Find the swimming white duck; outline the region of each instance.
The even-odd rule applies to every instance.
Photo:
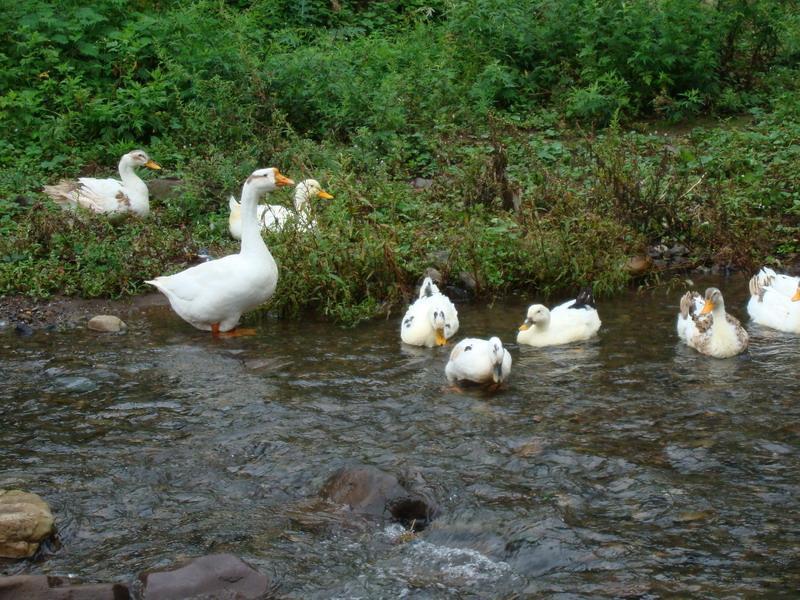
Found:
[[[280,186],[293,185],[293,180],[284,177],[275,167],[255,170],[247,179],[242,189],[242,236],[241,249],[239,253],[197,265],[173,275],[161,277],[145,282],[154,286],[167,296],[174,311],[182,318],[195,327],[217,335],[235,328],[244,312],[261,304],[273,295],[278,279],[277,265],[262,238],[257,218],[257,204],[260,197]]]
[[[312,229],[317,225],[309,214],[308,205],[310,198],[332,199],[333,195],[323,190],[318,181],[313,179],[307,179],[297,184],[294,195],[294,211],[280,205],[259,205],[257,216],[262,230],[281,230],[291,218],[296,218],[298,227],[305,229]],[[230,214],[229,219],[229,229],[232,236],[236,239],[241,239],[241,205],[232,195],[229,199]]]
[[[575,341],[588,339],[596,334],[601,326],[601,322],[595,305],[591,290],[587,289],[581,291],[575,299],[563,303],[550,310],[540,304],[531,305],[528,309],[525,321],[519,328],[517,343],[540,347],[570,343]]]
[[[146,184],[134,171],[135,167],[143,166],[155,170],[162,169],[142,150],[134,150],[121,157],[118,168],[121,181],[114,179],[80,178],[76,181],[64,180],[55,185],[44,186],[43,191],[47,194],[58,204],[66,208],[84,207],[98,213],[121,214],[130,212],[143,217],[149,215],[149,192]]]
[[[510,373],[512,362],[510,354],[505,350],[501,341],[498,337],[493,337],[488,340],[473,338],[466,338],[460,341],[453,349],[445,369],[445,373],[449,383],[470,382],[481,384],[499,384],[506,380]]]
[[[750,280],[749,285],[751,296],[747,306],[748,313],[754,322],[778,330],[791,333],[800,334],[800,278],[776,273],[771,269],[764,267]]]
[[[447,296],[441,293],[430,277],[426,277],[421,285],[418,299],[409,307],[401,323],[401,338],[403,342],[412,345],[429,347],[445,345],[450,338],[458,331],[459,323],[456,308]]]
[[[738,320],[726,313],[721,291],[714,287],[706,289],[705,300],[695,291],[687,292],[681,299],[677,325],[677,331],[680,338],[689,346],[704,354],[717,358],[729,358],[747,350],[749,340],[748,335]]]

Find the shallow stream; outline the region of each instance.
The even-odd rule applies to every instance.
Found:
[[[728,597],[793,594],[800,585],[800,339],[746,323],[746,279],[696,281],[698,287],[720,285],[729,310],[747,324],[752,344],[748,354],[724,361],[706,358],[678,343],[674,327],[680,288],[630,292],[599,304],[603,326],[596,341],[542,350],[513,344],[527,304],[523,299],[459,306],[461,336],[501,336],[515,361],[507,388],[495,395],[447,390],[443,372],[449,350],[404,348],[399,340],[399,315],[348,330],[312,320],[288,321],[263,317],[256,337],[216,340],[189,327],[162,305],[122,316],[130,327],[125,335],[104,335],[85,330],[38,332],[28,339],[0,330],[0,488],[22,488],[44,496],[56,517],[60,547],[51,544],[39,560],[0,563],[0,572],[75,575],[86,581],[126,581],[147,569],[170,566],[177,558],[232,551],[278,581],[284,598],[305,598]],[[392,472],[416,472],[433,488],[442,515],[416,537],[400,535],[399,526],[327,522],[324,527],[298,516],[334,469],[358,461]]]

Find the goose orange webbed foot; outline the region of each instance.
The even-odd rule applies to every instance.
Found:
[[[231,338],[238,337],[255,336],[257,332],[255,328],[236,328],[232,330],[224,332],[219,332],[219,324],[212,324],[212,335],[216,338]]]

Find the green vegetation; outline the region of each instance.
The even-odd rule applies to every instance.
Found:
[[[291,315],[310,308],[349,324],[401,301],[434,254],[445,276],[472,273],[486,295],[521,289],[543,295],[593,281],[598,294],[609,294],[627,284],[626,260],[652,244],[685,244],[697,264],[715,261],[742,267],[792,258],[800,249],[800,14],[796,0],[387,0],[221,1],[98,0],[90,3],[19,0],[0,13],[0,294],[118,296],[142,292],[145,279],[182,268],[199,246],[221,255],[238,247],[227,235],[227,198],[256,167],[277,166],[296,181],[313,175],[336,197],[316,207],[319,233],[270,233],[267,241],[281,268],[281,281],[270,308]],[[171,174],[186,180],[180,197],[153,203],[150,219],[112,222],[98,215],[63,213],[39,192],[43,184],[65,177],[112,174],[121,153],[142,146]],[[407,183],[416,176],[433,178],[432,187],[418,191]],[[289,195],[276,192],[271,201],[289,203]]]

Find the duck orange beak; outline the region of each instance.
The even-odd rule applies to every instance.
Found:
[[[321,190],[317,193],[317,197],[321,199],[333,199],[334,197],[333,195],[323,190]]]
[[[800,285],[797,290],[790,300],[794,301],[800,301]]]
[[[441,346],[446,345],[447,341],[447,340],[444,334],[444,330],[442,329],[437,329],[435,330],[436,340],[436,345]]]
[[[157,163],[151,159],[144,164],[145,167],[155,170],[161,170],[161,166]]]
[[[295,184],[293,180],[284,176],[275,168],[275,179],[276,185],[281,186],[294,186]]]
[[[712,301],[708,300],[706,300],[702,309],[700,313],[702,315],[707,314],[713,311],[714,307],[714,305]]]

